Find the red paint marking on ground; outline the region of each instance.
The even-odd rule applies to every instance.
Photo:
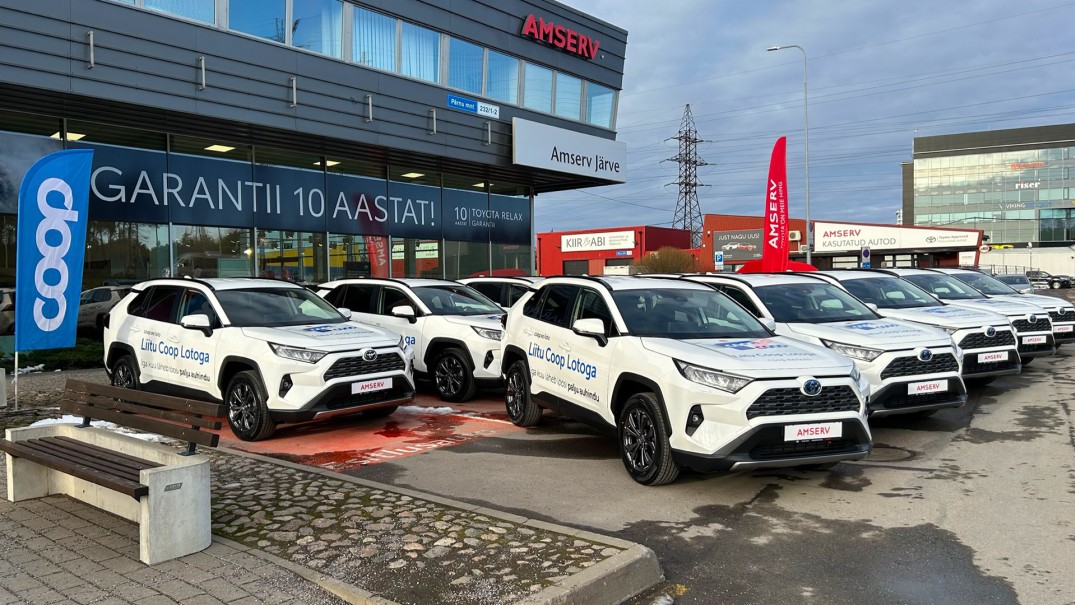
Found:
[[[402,408],[386,418],[369,419],[359,415],[346,416],[322,421],[291,425],[280,425],[272,438],[257,442],[245,442],[238,439],[225,426],[221,433],[221,444],[239,450],[284,459],[301,464],[342,471],[396,459],[493,436],[523,430],[508,422],[502,400],[491,398],[474,400],[463,404],[448,404],[428,396],[419,396],[413,404]]]

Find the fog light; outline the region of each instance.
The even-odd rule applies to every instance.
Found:
[[[494,359],[494,355],[492,351],[486,353],[484,360],[484,368],[488,369]]]
[[[686,431],[687,435],[692,435],[695,431],[704,421],[704,417],[700,405],[694,405],[689,411],[686,424]]]
[[[280,383],[279,394],[280,397],[284,397],[289,391],[292,387],[293,383],[289,375],[285,375],[282,379]]]

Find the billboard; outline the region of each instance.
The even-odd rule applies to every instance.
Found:
[[[725,263],[736,262],[743,262],[762,258],[763,242],[762,229],[753,229],[749,230],[742,230],[713,232],[713,250],[723,252],[723,259]]]

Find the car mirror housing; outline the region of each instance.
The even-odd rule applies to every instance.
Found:
[[[760,322],[771,332],[776,332],[777,324],[775,320],[770,318],[760,318]]]
[[[605,326],[601,319],[594,318],[586,318],[575,321],[571,329],[577,334],[585,336],[590,336],[596,338],[601,346],[605,346],[608,340],[605,334]]]
[[[391,312],[392,316],[406,318],[411,323],[415,323],[417,320],[415,311],[412,307],[405,305],[402,305],[391,308]]]
[[[339,308],[338,310],[342,316],[346,319],[351,319],[353,314],[351,310],[347,308]]]
[[[182,317],[180,321],[181,326],[187,329],[194,329],[202,331],[208,336],[211,332],[211,321],[207,314],[193,314]]]

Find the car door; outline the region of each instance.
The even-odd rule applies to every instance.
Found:
[[[215,368],[219,366],[216,359],[217,352],[222,333],[219,317],[219,310],[207,294],[196,288],[187,288],[180,294],[174,319],[170,324],[167,342],[176,349],[171,349],[174,366],[179,370],[173,381],[178,386],[216,397],[222,396],[217,387],[218,382]],[[209,333],[200,329],[186,328],[181,325],[182,318],[192,315],[206,315],[210,321]]]
[[[561,348],[566,356],[567,397],[575,404],[588,409],[603,417],[607,422],[614,423],[610,415],[611,379],[613,371],[613,353],[616,343],[607,339],[618,334],[609,305],[599,290],[588,287],[581,287],[571,316],[570,325],[581,319],[599,319],[604,326],[604,344],[596,337],[577,334],[572,330]]]
[[[524,309],[524,314],[536,321],[528,322],[522,331],[529,340],[527,348],[532,378],[532,392],[546,392],[556,397],[569,399],[567,388],[566,355],[574,346],[577,336],[569,328],[579,287],[571,284],[555,284],[542,289],[535,305]]]
[[[117,327],[117,339],[133,348],[138,368],[139,380],[143,384],[149,382],[172,383],[179,372],[171,356],[171,348],[175,343],[171,341],[172,331],[182,288],[175,286],[157,286],[149,288],[131,303],[128,317],[124,320],[123,325]]]
[[[93,325],[94,309],[94,296],[97,289],[93,289],[85,291],[81,294],[79,302],[77,323],[79,327],[85,327]]]
[[[391,285],[386,285],[381,288],[376,306],[377,312],[375,316],[377,325],[403,336],[406,343],[414,348],[415,362],[415,370],[422,372],[427,371],[424,358],[425,352],[428,346],[428,340],[436,336],[436,334],[425,334],[428,317],[423,317],[420,304],[412,296],[409,290]],[[392,314],[392,309],[401,306],[409,307],[414,313],[413,318],[399,317]]]

